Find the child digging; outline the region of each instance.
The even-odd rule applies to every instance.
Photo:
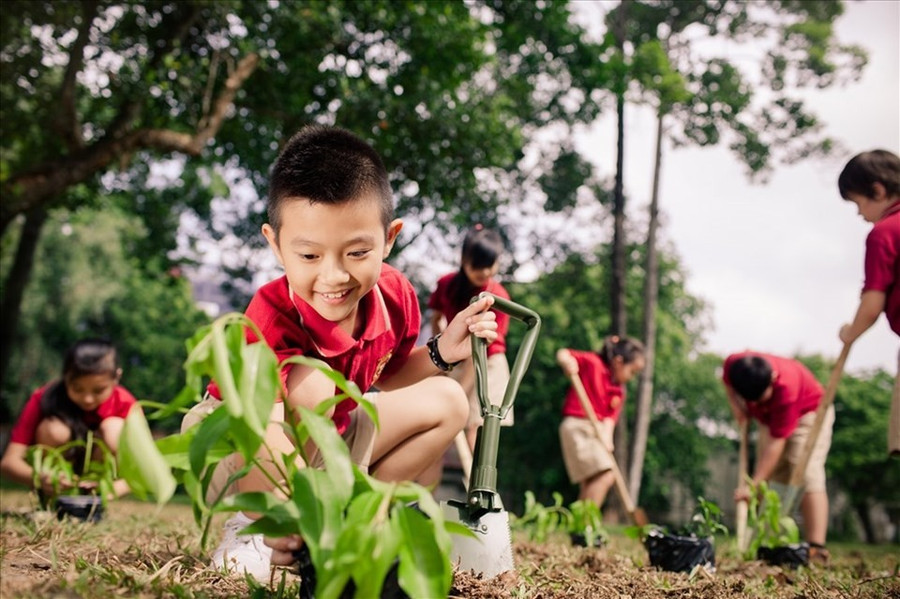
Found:
[[[415,347],[421,316],[414,288],[402,274],[384,263],[403,224],[393,216],[392,194],[385,167],[376,152],[357,136],[336,127],[307,126],[289,140],[273,167],[268,196],[268,221],[261,231],[286,274],[258,289],[246,311],[280,361],[299,354],[321,359],[365,391],[378,390],[371,398],[378,412],[380,429],[349,399],[334,407],[330,415],[349,448],[353,461],[380,479],[390,481],[413,480],[441,457],[468,417],[465,394],[457,382],[438,374],[471,355],[471,333],[493,342],[497,329],[491,298],[482,299],[459,313],[428,347]],[[252,520],[240,511],[226,523],[223,538],[212,559],[214,566],[268,581],[271,565],[289,565],[303,541],[295,537],[268,539],[239,532]],[[295,449],[280,425],[297,406],[311,408],[338,393],[333,382],[317,369],[291,364],[282,370],[283,400],[275,403],[264,442],[277,452],[289,454]],[[225,492],[272,491],[273,485],[262,472],[255,468]],[[212,384],[209,396],[187,415],[182,428],[190,427],[219,402],[216,387]],[[220,483],[243,465],[237,455],[219,464],[213,477]],[[277,462],[281,456],[259,455],[263,464]],[[313,453],[309,466],[321,467],[321,457]],[[266,468],[277,481],[277,467]]]
[[[900,159],[896,154],[883,150],[874,150],[856,155],[845,166],[838,179],[838,185],[841,196],[856,205],[859,215],[873,226],[866,240],[864,271],[865,278],[858,308],[851,323],[843,325],[838,335],[845,344],[851,344],[872,326],[883,311],[892,330],[900,336]],[[898,352],[898,371],[893,390],[888,433],[888,453],[895,457],[900,457],[900,352]]]
[[[787,484],[795,464],[799,461],[816,417],[816,411],[823,399],[823,388],[808,369],[796,360],[757,352],[746,351],[727,356],[723,369],[723,381],[733,414],[740,427],[748,417],[760,423],[760,435],[752,482],[771,481]],[[826,490],[825,462],[830,448],[835,411],[832,404],[828,408],[804,474],[804,489],[800,507],[805,535],[810,547],[810,560],[825,563],[829,560],[829,554],[825,547],[828,523],[828,498]],[[741,482],[734,494],[735,502],[748,501],[750,489]]]
[[[640,341],[626,337],[611,336],[606,338],[598,353],[569,349],[560,349],[557,353],[557,362],[568,377],[579,376],[599,423],[603,438],[599,440],[589,418],[584,411],[574,385],[569,388],[563,406],[563,419],[559,428],[563,459],[570,481],[579,485],[579,499],[592,501],[602,507],[609,490],[615,482],[613,456],[613,432],[625,402],[625,384],[645,367],[644,347]]]

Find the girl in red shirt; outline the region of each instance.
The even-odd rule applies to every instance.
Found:
[[[34,445],[58,447],[75,440],[84,440],[90,429],[115,455],[126,415],[137,403],[132,394],[118,384],[122,370],[118,367],[116,350],[108,341],[96,339],[84,339],[72,346],[65,355],[62,378],[36,390],[28,400],[11,432],[9,444],[0,462],[0,474],[9,479],[37,489],[49,497],[60,491],[73,488],[79,482],[65,480],[57,482],[61,488],[55,488],[52,478],[47,472],[41,475],[36,486],[33,469],[26,459],[28,448]],[[121,479],[114,482],[116,497],[129,492],[127,484]],[[83,456],[71,455],[70,459],[74,465],[83,463]]]
[[[598,353],[561,348],[557,353],[557,362],[567,376],[579,376],[601,427],[602,439],[598,439],[594,427],[583,410],[575,389],[570,387],[563,406],[563,419],[559,429],[563,458],[569,479],[580,486],[579,499],[591,500],[601,507],[615,480],[612,470],[613,432],[625,402],[625,384],[645,367],[644,346],[639,340],[613,336],[607,337]]]

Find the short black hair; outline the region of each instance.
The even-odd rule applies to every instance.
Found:
[[[332,126],[308,125],[290,138],[273,166],[269,185],[267,215],[277,239],[281,226],[281,212],[284,201],[292,199],[305,199],[312,203],[339,204],[360,199],[363,195],[374,192],[380,203],[382,220],[386,232],[394,216],[392,192],[387,172],[381,158],[371,146],[359,137],[347,130]]]
[[[761,356],[747,355],[734,360],[729,366],[728,375],[731,386],[742,398],[748,401],[758,401],[772,383],[773,370],[770,362]]]
[[[888,196],[900,196],[900,157],[890,151],[877,149],[857,154],[847,163],[838,178],[839,192],[844,199],[849,199],[849,193],[857,193],[869,198],[874,197],[873,184],[880,183],[884,186]]]

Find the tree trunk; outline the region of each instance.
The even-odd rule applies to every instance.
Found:
[[[626,282],[625,198],[623,181],[624,177],[624,146],[625,136],[624,127],[625,93],[627,89],[627,75],[623,72],[617,84],[616,94],[617,98],[617,151],[615,181],[613,203],[614,225],[612,254],[611,259],[611,333],[620,336],[626,336],[626,314],[625,310]],[[628,472],[625,467],[628,463],[628,416],[623,412],[614,432],[615,457],[627,482]],[[625,62],[625,27],[627,15],[627,3],[623,2],[619,5],[615,23],[615,33],[616,45],[623,62]]]
[[[0,388],[4,387],[13,347],[14,347],[23,296],[31,273],[42,228],[47,218],[47,212],[44,206],[38,206],[26,214],[14,260],[4,285],[4,292],[0,306]]]
[[[645,268],[645,280],[643,298],[642,334],[645,347],[645,366],[639,377],[637,396],[635,420],[630,451],[629,492],[636,502],[639,496],[649,428],[652,413],[653,383],[657,326],[655,318],[658,302],[659,277],[657,243],[659,192],[664,124],[664,115],[662,111],[658,116],[653,188],[649,210],[649,221],[646,245]]]
[[[866,543],[875,543],[875,535],[869,511],[869,506],[867,502],[863,501],[853,501],[853,507],[859,518],[862,525]]]

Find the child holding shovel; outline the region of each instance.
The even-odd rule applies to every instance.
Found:
[[[800,505],[806,539],[810,545],[810,560],[826,562],[829,556],[825,546],[828,522],[828,497],[826,491],[825,462],[831,443],[834,414],[833,405],[829,405],[819,431],[815,431],[816,412],[823,398],[823,389],[812,373],[798,361],[759,352],[746,351],[728,356],[724,362],[723,381],[732,412],[741,428],[749,417],[760,424],[760,436],[752,482],[771,481],[787,484],[795,465],[800,459],[809,435],[818,433],[805,470],[804,479],[804,491]],[[735,502],[748,501],[749,488],[741,480],[734,494]]]
[[[416,346],[421,316],[415,289],[401,273],[384,263],[401,229],[402,221],[394,218],[392,193],[386,168],[374,148],[352,133],[335,127],[307,126],[288,141],[270,173],[267,222],[261,231],[286,274],[260,287],[245,311],[280,360],[301,355],[322,360],[366,392],[378,389],[372,402],[377,410],[380,428],[349,398],[333,407],[328,414],[347,445],[354,463],[384,481],[414,480],[440,457],[464,425],[467,413],[466,398],[459,384],[447,377],[435,376],[471,356],[471,334],[493,342],[497,326],[494,313],[489,311],[494,297],[484,297],[455,316],[443,331],[424,346]],[[294,417],[296,407],[312,408],[337,394],[334,382],[318,369],[298,364],[283,367],[281,395],[271,414],[264,445],[277,455],[260,454],[264,473],[255,467],[235,483],[235,488],[222,489],[231,475],[244,467],[239,455],[219,461],[209,493],[271,491],[280,473],[278,462],[294,451],[293,441],[285,434],[281,424]],[[211,558],[215,567],[268,580],[271,565],[288,565],[303,541],[295,537],[264,540],[262,535],[242,533],[253,519],[239,511],[225,523],[223,539]],[[220,404],[218,388],[211,385],[208,396],[183,419],[182,429],[192,427]],[[322,456],[313,451],[308,466],[322,466]]]
[[[845,166],[838,179],[838,185],[841,196],[856,205],[859,215],[874,226],[867,236],[864,267],[865,279],[858,307],[852,322],[840,328],[839,337],[845,344],[850,345],[876,322],[880,314],[884,312],[891,329],[900,336],[900,157],[890,151],[874,150],[855,155]],[[891,455],[900,457],[900,353],[898,353],[898,375],[895,379],[890,416],[888,438],[888,450]]]
[[[613,452],[613,432],[625,401],[625,384],[641,371],[645,365],[644,348],[642,342],[626,337],[611,336],[606,338],[598,353],[571,349],[560,349],[557,353],[557,362],[568,377],[578,377],[588,397],[591,406],[600,424],[602,439],[597,434],[590,418],[583,408],[575,384],[568,390],[563,407],[563,418],[559,430],[563,457],[568,476],[573,483],[579,484],[579,499],[592,501],[602,507],[609,490],[615,483]]]

